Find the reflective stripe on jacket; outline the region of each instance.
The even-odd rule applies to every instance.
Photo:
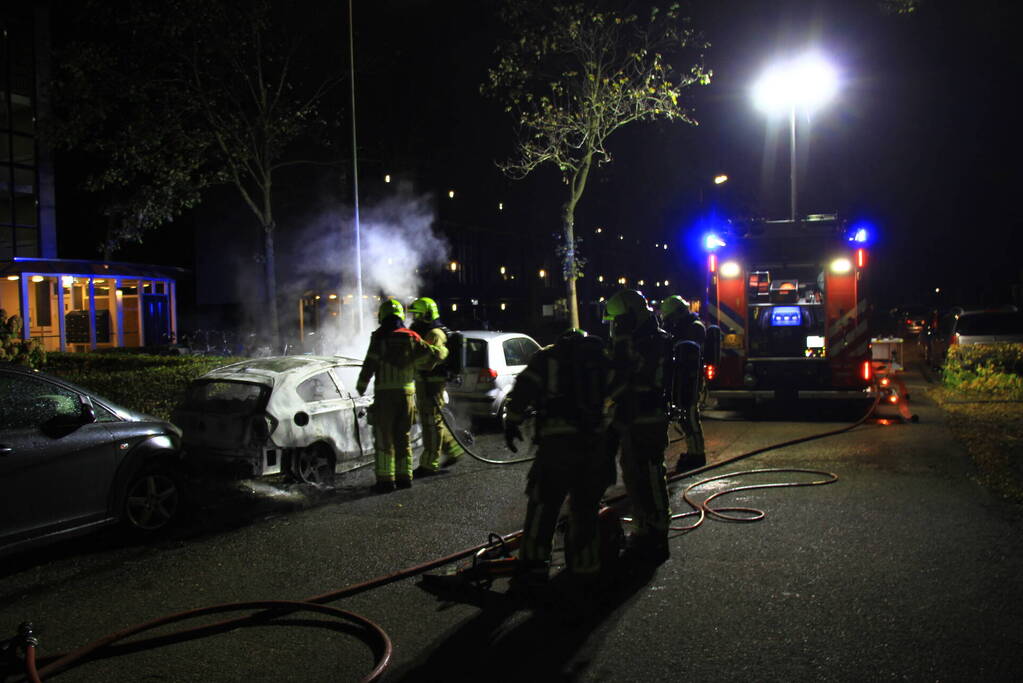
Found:
[[[423,341],[421,337],[413,331],[401,327],[393,330],[379,329],[373,333],[357,384],[357,390],[360,394],[364,393],[371,378],[376,377],[375,391],[401,391],[407,394],[414,394],[417,369],[434,362],[439,354],[439,350]]]

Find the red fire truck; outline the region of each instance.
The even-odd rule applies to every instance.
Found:
[[[759,221],[734,224],[724,233],[705,236],[707,251],[707,299],[703,317],[721,328],[720,356],[706,367],[710,395],[722,399],[863,398],[872,381],[871,356],[864,274],[868,267],[867,228],[850,229],[834,215],[815,215],[799,221]]]

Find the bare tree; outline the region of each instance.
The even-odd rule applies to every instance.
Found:
[[[262,252],[259,259],[263,266],[269,327],[275,346],[279,346],[279,320],[277,303],[275,237],[277,225],[273,208],[274,173],[284,167],[308,162],[287,156],[288,147],[318,122],[318,104],[338,79],[318,80],[314,86],[298,89],[293,72],[295,45],[286,48],[271,40],[268,6],[261,4],[237,18],[212,7],[206,11],[217,13],[209,24],[196,27],[199,33],[191,43],[191,50],[185,57],[187,63],[186,80],[189,95],[197,105],[205,129],[212,137],[211,153],[215,165],[235,188],[256,219],[261,231]],[[229,32],[229,40],[210,34],[210,25]]]
[[[562,240],[560,248],[571,326],[580,326],[576,286],[583,265],[574,229],[575,213],[594,167],[612,161],[606,145],[611,134],[632,122],[668,119],[696,125],[691,109],[683,101],[683,91],[691,85],[709,83],[711,72],[703,66],[702,52],[707,46],[675,4],[666,7],[654,6],[642,20],[637,14],[595,8],[593,3],[553,3],[540,0],[509,0],[503,18],[516,34],[497,48],[497,65],[489,70],[489,81],[482,86],[483,92],[499,98],[516,120],[518,137],[513,158],[499,166],[512,178],[523,178],[542,165],[556,165],[568,190],[561,210]],[[676,71],[670,59],[683,54],[690,65]]]

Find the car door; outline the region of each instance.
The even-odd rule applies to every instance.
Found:
[[[42,378],[0,372],[0,536],[8,540],[104,519],[108,512],[109,490],[118,458],[120,445],[102,423],[86,420],[82,395]]]
[[[372,383],[364,396],[359,396],[353,389],[358,380],[360,365],[340,365],[332,369],[333,375],[343,396],[347,396],[352,402],[353,419],[357,429],[358,440],[362,455],[358,460],[357,464],[362,465],[372,461],[374,452],[373,445],[373,428],[369,421],[369,407],[373,404]]]
[[[354,414],[354,403],[347,393],[340,390],[330,370],[323,370],[299,383],[295,390],[304,404],[304,410],[309,416],[309,422],[305,430],[307,442],[328,442],[335,450],[337,470],[350,469],[352,461],[359,459],[361,455]]]

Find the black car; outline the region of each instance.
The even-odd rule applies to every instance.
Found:
[[[0,363],[0,556],[55,540],[80,535],[120,521],[129,531],[145,534],[162,530],[175,521],[182,511],[183,493],[179,430],[172,424],[124,409],[88,391],[41,372]]]

